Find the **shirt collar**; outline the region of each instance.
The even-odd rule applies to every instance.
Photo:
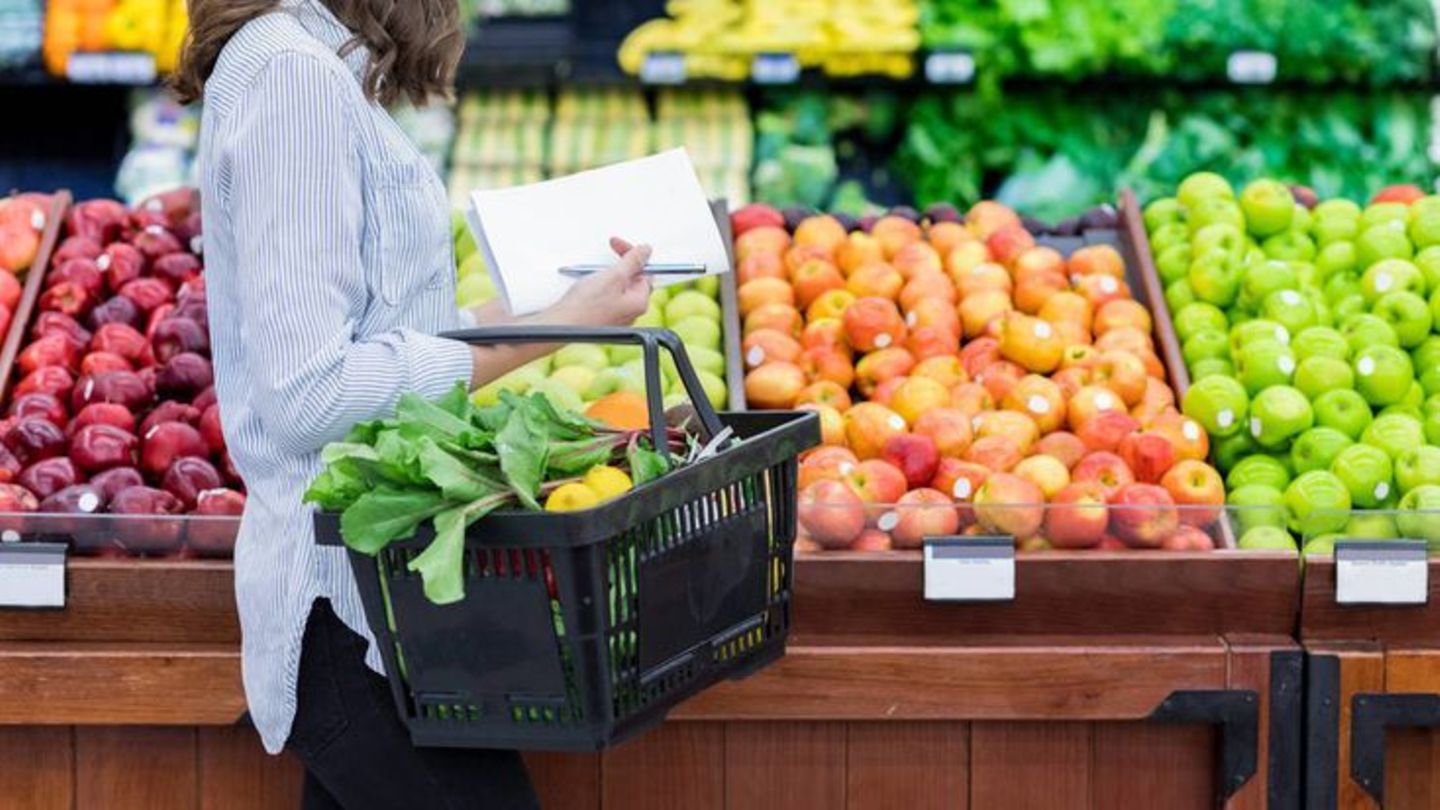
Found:
[[[280,8],[294,15],[308,33],[327,47],[337,52],[354,38],[354,34],[339,20],[321,0],[280,0]],[[370,53],[367,47],[361,45],[347,54],[343,59],[357,79],[363,77],[370,60]]]

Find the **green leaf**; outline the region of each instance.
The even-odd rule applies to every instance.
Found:
[[[470,422],[455,415],[438,404],[429,402],[413,392],[402,395],[397,405],[396,412],[397,419],[401,422],[429,432],[435,439],[453,439],[471,428]]]
[[[508,502],[512,496],[508,491],[490,495],[467,504],[446,509],[437,514],[434,521],[435,536],[424,552],[408,563],[408,570],[421,574],[425,596],[432,602],[439,605],[452,604],[464,599],[464,550],[466,529],[476,521]]]
[[[662,455],[648,448],[641,445],[639,441],[635,441],[628,447],[627,454],[631,477],[634,485],[638,487],[648,482],[662,477],[670,471],[669,461]]]
[[[347,546],[362,553],[373,555],[393,541],[412,537],[420,523],[443,510],[449,503],[439,492],[381,487],[361,495],[341,516],[341,532]]]
[[[608,437],[568,442],[551,442],[546,466],[550,472],[563,476],[582,474],[592,468],[609,462],[616,448],[616,440]]]
[[[522,407],[514,410],[506,424],[495,437],[495,445],[503,475],[524,506],[537,511],[541,509],[536,497],[544,477],[548,455],[548,441],[533,427],[529,410]]]
[[[470,502],[505,490],[505,485],[487,477],[443,449],[433,439],[425,438],[419,442],[417,459],[423,475],[451,500]]]
[[[571,440],[594,436],[600,427],[597,423],[569,410],[557,408],[546,396],[535,394],[530,397],[529,404],[534,408],[535,414],[547,428],[547,436],[552,440]]]
[[[335,512],[344,511],[367,492],[369,488],[366,481],[351,474],[342,467],[332,467],[324,470],[312,483],[304,495],[304,502],[319,505],[324,511]]]
[[[411,485],[423,485],[427,483],[419,468],[415,443],[405,437],[399,429],[391,429],[380,432],[374,448],[378,458],[378,468],[384,477],[396,483]]]
[[[468,421],[470,415],[473,410],[473,406],[470,401],[468,387],[462,382],[457,382],[455,386],[445,395],[436,401],[436,406],[461,420]]]

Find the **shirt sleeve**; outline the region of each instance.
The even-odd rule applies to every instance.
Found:
[[[362,259],[365,219],[361,157],[352,136],[355,123],[345,102],[343,77],[312,55],[277,54],[255,80],[238,110],[225,152],[230,166],[229,206],[234,231],[240,331],[258,389],[252,402],[268,434],[287,451],[306,454],[343,437],[352,425],[390,413],[401,394],[410,390],[433,399],[472,375],[472,355],[468,346],[406,329],[359,338],[357,326],[371,302]]]

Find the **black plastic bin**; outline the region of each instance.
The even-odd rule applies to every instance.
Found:
[[[466,537],[466,599],[453,605],[437,606],[423,596],[421,578],[406,568],[434,536],[427,523],[412,541],[394,543],[375,557],[349,553],[372,631],[378,640],[399,710],[418,746],[555,750],[600,750],[661,722],[673,706],[722,679],[741,678],[782,657],[789,627],[798,455],[819,441],[818,419],[809,413],[714,414],[676,336],[661,330],[502,329],[473,330],[452,336],[473,343],[628,343],[643,346],[653,431],[662,431],[659,348],[670,350],[706,432],[729,426],[740,439],[717,454],[585,512],[556,514],[513,511],[493,514],[472,526]],[[316,516],[317,542],[341,545],[338,514]]]

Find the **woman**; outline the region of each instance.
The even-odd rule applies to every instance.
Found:
[[[538,356],[538,347],[472,347],[433,336],[466,324],[454,306],[454,265],[448,203],[442,182],[381,106],[403,99],[419,104],[448,92],[464,41],[454,0],[190,0],[191,31],[175,86],[185,99],[205,101],[200,155],[210,322],[218,392],[229,450],[250,491],[236,554],[236,588],[243,632],[243,676],[251,715],[270,753],[289,747],[306,765],[305,808],[529,808],[537,805],[519,757],[512,752],[415,750],[395,713],[344,552],[315,547],[310,512],[300,497],[320,467],[319,450],[355,423],[389,413],[403,391],[438,397],[461,379],[476,387]],[[625,257],[616,267],[577,284],[563,301],[531,321],[540,324],[615,325],[629,323],[645,311],[650,287],[642,272],[650,251],[615,240],[611,246]],[[496,311],[474,314],[493,323]]]

